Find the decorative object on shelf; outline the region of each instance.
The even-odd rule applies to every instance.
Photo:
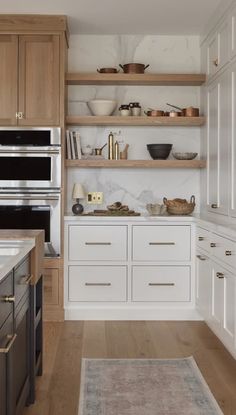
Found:
[[[95,100],[90,100],[87,104],[92,114],[96,116],[107,116],[111,115],[114,111],[117,105],[117,101],[115,100],[109,100],[97,99],[93,99]]]
[[[102,154],[103,147],[104,149],[107,144],[106,142],[101,148],[96,148],[94,149],[96,157],[97,156],[101,156]]]
[[[170,104],[165,104],[176,109],[180,111],[180,115],[186,117],[199,117],[199,108],[195,108],[191,106],[186,108],[181,108],[177,106]]]
[[[165,215],[163,214],[165,214],[167,210],[165,205],[164,204],[160,204],[157,203],[153,204],[147,204],[146,207],[147,210],[151,216]]]
[[[124,104],[119,107],[120,115],[123,116],[130,116],[131,114],[131,110],[129,105],[128,104]]]
[[[114,158],[114,136],[112,132],[110,132],[108,136],[108,158],[109,160],[113,160]]]
[[[102,73],[117,73],[120,71],[115,68],[111,67],[106,67],[104,68],[97,69],[97,72]]]
[[[192,213],[195,207],[195,197],[196,196],[192,195],[189,202],[185,199],[176,198],[176,199],[171,200],[167,200],[166,196],[163,198],[163,202],[166,206],[167,208],[167,212],[171,215],[188,215]]]
[[[193,152],[173,152],[172,154],[175,159],[182,160],[192,160],[196,158],[198,154],[199,153]]]
[[[130,210],[128,206],[127,205],[123,205],[121,202],[117,201],[111,205],[107,206],[107,210],[95,210],[91,212],[86,213],[83,215],[92,216],[140,216],[140,213],[133,211],[135,210]]]
[[[124,150],[120,151],[120,159],[123,160],[127,160],[128,158],[128,152],[129,144],[126,144]]]
[[[146,69],[151,65],[146,65],[139,63],[128,63],[123,65],[119,64],[119,66],[123,69],[124,73],[135,73],[137,74],[144,73],[145,69]]]
[[[141,108],[140,103],[136,102],[131,102],[130,104],[129,102],[129,107],[131,111],[131,115],[134,116],[140,116],[141,114]]]
[[[144,111],[144,112],[147,116],[158,117],[166,115],[164,114],[166,113],[162,110],[157,110],[149,109],[148,111]]]
[[[91,155],[93,154],[93,150],[92,146],[88,145],[82,147],[82,151],[83,155],[88,156],[86,155]]]
[[[83,199],[85,198],[85,194],[83,186],[79,183],[75,183],[73,187],[72,198],[76,200],[76,202],[72,207],[72,212],[76,215],[82,214],[82,213],[84,210],[83,206],[79,203],[79,199]]]
[[[115,160],[119,160],[120,155],[119,154],[119,145],[118,141],[116,141],[114,147],[115,151],[114,152],[114,156]]]
[[[151,157],[155,160],[160,159],[167,159],[169,155],[172,148],[172,144],[147,144],[147,148],[149,152]]]
[[[173,110],[172,109],[169,113],[169,117],[177,117],[181,116],[181,112]]]
[[[69,159],[81,159],[82,154],[81,149],[81,141],[79,131],[73,131],[67,130],[66,133],[66,158]]]

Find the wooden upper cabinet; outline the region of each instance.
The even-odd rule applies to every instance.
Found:
[[[23,35],[19,37],[19,98],[18,111],[23,114],[23,118],[18,120],[19,125],[59,125],[59,91],[60,73],[59,50],[59,35]]]
[[[60,56],[59,52],[60,42],[59,35],[9,35],[1,34],[0,40],[0,125],[11,126],[11,125],[32,126],[37,126],[60,125]]]
[[[16,125],[17,100],[18,70],[18,36],[14,35],[0,35],[0,102],[0,125]]]

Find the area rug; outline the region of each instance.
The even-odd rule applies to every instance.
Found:
[[[208,387],[192,357],[178,359],[83,359],[81,373],[81,384],[79,408],[79,415],[214,415],[223,414]]]

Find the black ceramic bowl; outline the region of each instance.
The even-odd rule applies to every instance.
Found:
[[[172,144],[147,144],[147,148],[149,152],[152,159],[167,159],[169,155],[172,148]]]

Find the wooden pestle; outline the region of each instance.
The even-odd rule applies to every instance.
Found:
[[[123,151],[120,152],[120,159],[127,159],[128,157],[128,150],[129,144],[126,144],[126,145]]]

